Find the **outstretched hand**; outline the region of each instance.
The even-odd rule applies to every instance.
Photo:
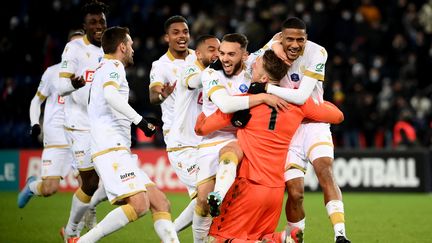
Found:
[[[165,83],[162,89],[162,93],[161,94],[164,99],[165,99],[174,91],[177,81],[175,81],[172,85],[169,83]]]

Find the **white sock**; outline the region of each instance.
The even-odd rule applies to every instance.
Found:
[[[209,232],[210,227],[212,222],[212,217],[208,216],[202,216],[198,214],[195,209],[192,224],[193,235],[194,239],[194,243],[200,243],[204,242]]]
[[[219,193],[222,199],[223,200],[226,194],[231,186],[234,182],[236,175],[237,166],[234,162],[230,162],[226,163],[222,160],[219,164],[218,170],[217,170],[215,186],[214,191]]]
[[[66,228],[65,227],[66,234],[71,235],[75,235],[76,233],[77,226],[83,216],[88,208],[89,207],[89,203],[85,203],[80,200],[75,193],[72,198],[72,204],[71,206],[69,219]]]
[[[162,242],[167,243],[179,243],[179,240],[176,232],[175,227],[172,221],[167,219],[159,219],[154,222],[154,228],[157,234],[162,241]]]
[[[326,205],[327,212],[333,225],[335,235],[335,239],[338,236],[346,236],[344,218],[344,206],[342,201],[338,200],[331,200],[333,201],[329,201]]]
[[[118,230],[128,224],[129,220],[125,213],[121,207],[117,207],[106,215],[104,219],[100,222],[95,227],[85,234],[81,236],[78,242],[81,243],[91,243],[95,242],[99,240],[103,237],[112,233]]]
[[[100,184],[98,188],[93,195],[90,202],[90,206],[91,208],[95,208],[97,205],[103,201],[107,200],[107,196],[103,184]]]
[[[29,188],[31,192],[35,195],[40,196],[42,195],[42,192],[40,191],[42,187],[42,181],[43,180],[39,179],[35,181],[34,181],[29,184]]]
[[[305,229],[305,218],[303,218],[303,219],[297,222],[287,222],[288,226],[291,228],[297,227],[298,228],[302,230],[303,232]]]
[[[191,200],[189,204],[187,206],[181,213],[174,221],[175,229],[177,233],[178,233],[192,224],[192,222],[194,211],[196,204],[196,197],[195,199]]]

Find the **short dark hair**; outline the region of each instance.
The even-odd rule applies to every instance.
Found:
[[[89,1],[83,6],[81,10],[83,19],[85,18],[87,14],[103,14],[101,13],[107,14],[109,9],[108,5],[105,4],[105,3],[97,1],[98,0],[93,0]]]
[[[201,45],[207,40],[210,39],[217,38],[216,36],[208,34],[204,34],[204,35],[199,36],[196,41],[196,49]]]
[[[306,25],[304,21],[299,18],[295,17],[289,17],[284,21],[282,25],[282,29],[292,28],[295,29],[302,29],[306,31]]]
[[[243,34],[239,33],[230,33],[232,34],[227,34],[223,36],[222,41],[224,41],[238,43],[240,44],[241,48],[246,49],[247,49],[248,41],[247,37]]]
[[[118,45],[123,42],[124,44],[127,40],[127,34],[129,34],[129,29],[125,27],[114,26],[116,27],[112,27],[105,30],[102,36],[102,40],[101,43],[103,50],[105,54],[111,54],[115,53]]]
[[[275,81],[279,81],[280,80],[287,74],[289,66],[279,58],[276,55],[273,50],[266,50],[263,55],[263,67],[269,76],[270,79]]]
[[[178,15],[173,15],[175,16],[172,16],[165,21],[164,26],[165,33],[168,33],[168,30],[170,26],[174,23],[180,23],[182,22],[188,25],[188,21],[182,16]]]

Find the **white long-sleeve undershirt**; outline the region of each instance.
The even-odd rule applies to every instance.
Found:
[[[302,80],[298,89],[295,89],[285,88],[269,84],[268,85],[267,89],[267,93],[269,93],[277,96],[291,103],[293,103],[299,105],[303,105],[306,101],[311,95],[318,81],[318,80],[310,77],[304,76]]]
[[[142,116],[137,113],[119,93],[115,86],[111,86],[113,85],[109,85],[104,88],[104,97],[109,105],[118,112],[124,115],[131,121],[136,125],[142,120]]]
[[[211,95],[211,101],[224,113],[232,113],[241,110],[248,109],[249,107],[249,97],[247,96],[235,96],[229,95],[225,89],[221,89],[214,91]]]
[[[29,112],[30,114],[31,127],[32,126],[36,124],[39,124],[39,122],[41,111],[41,104],[45,101],[42,99],[37,95],[35,95],[31,101]]]

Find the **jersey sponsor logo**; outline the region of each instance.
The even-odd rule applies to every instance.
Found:
[[[133,172],[127,172],[125,173],[120,175],[120,178],[122,182],[125,182],[132,179],[136,177],[135,173]]]
[[[295,73],[291,74],[290,77],[291,81],[296,82],[298,82],[300,79],[299,75]]]
[[[248,90],[248,86],[245,84],[241,84],[239,88],[239,89],[242,93],[246,93]]]
[[[47,166],[52,164],[52,161],[50,160],[43,160],[42,163],[44,166]]]
[[[113,79],[117,81],[119,80],[119,74],[116,72],[111,72],[109,75],[110,79]]]
[[[190,67],[190,69],[189,67],[187,71],[186,69],[186,75],[188,75],[194,73],[196,71],[194,67]]]
[[[315,68],[315,71],[318,72],[323,72],[325,65],[326,64],[321,63],[319,64],[317,64]]]
[[[96,71],[90,70],[86,70],[84,74],[84,80],[87,82],[92,82],[94,76],[94,72]]]
[[[194,164],[187,168],[187,173],[188,171],[189,175],[196,174],[199,170],[199,168],[197,164]]]
[[[63,97],[59,95],[58,94],[57,102],[60,104],[64,104],[65,102],[65,101],[64,97]]]
[[[219,84],[218,79],[213,79],[215,80],[210,81],[208,86],[210,87],[215,86]]]
[[[197,103],[201,105],[203,105],[203,95],[201,91],[198,95]]]

